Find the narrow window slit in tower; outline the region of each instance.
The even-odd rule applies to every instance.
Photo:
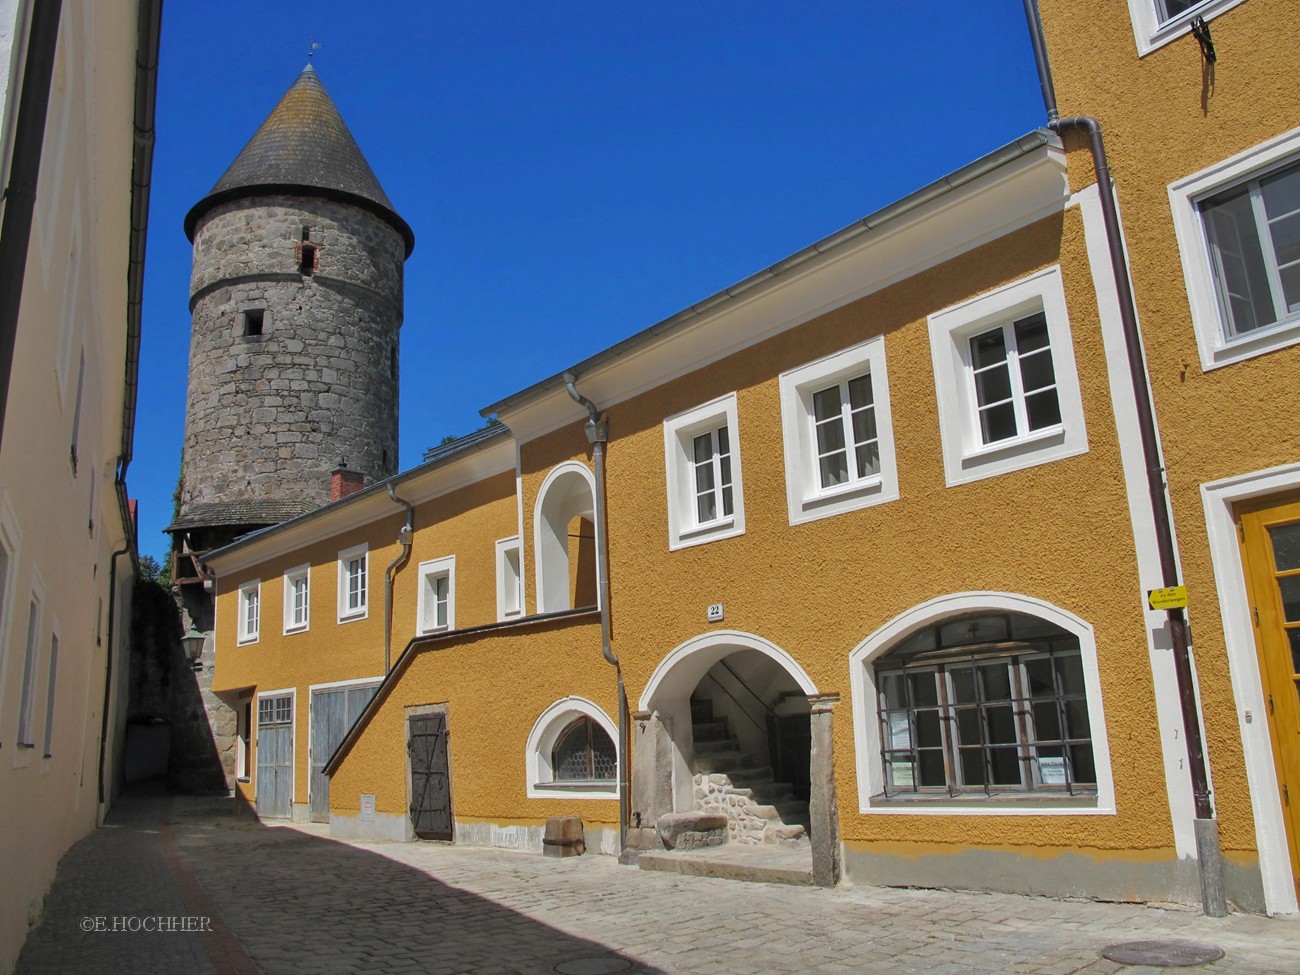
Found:
[[[317,249],[315,244],[304,242],[301,246],[301,258],[299,270],[302,275],[311,276],[316,269],[316,259]]]
[[[265,313],[265,309],[248,309],[243,312],[244,326],[244,335],[254,337],[263,335]]]

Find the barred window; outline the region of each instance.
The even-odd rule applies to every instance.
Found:
[[[583,716],[576,719],[560,733],[552,752],[552,766],[554,781],[589,781],[612,780],[616,777],[617,757],[615,746],[607,733],[589,717]]]
[[[1096,775],[1079,638],[1056,626],[1031,616],[1003,613],[952,619],[913,634],[879,660],[875,668],[881,727],[885,796],[923,793],[957,795],[1039,791],[1072,795],[1095,793]]]

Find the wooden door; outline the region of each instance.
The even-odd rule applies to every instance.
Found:
[[[1266,711],[1282,799],[1293,878],[1300,889],[1300,668],[1300,501],[1255,508],[1241,513],[1241,535],[1265,696]]]
[[[447,717],[445,712],[408,715],[408,749],[410,765],[411,798],[410,813],[415,834],[424,839],[451,840],[453,835],[450,795]]]
[[[376,692],[378,684],[369,685],[316,690],[312,692],[311,705],[310,777],[309,781],[310,817],[313,822],[329,822],[329,778],[323,772],[324,766]]]
[[[289,818],[291,814],[293,759],[293,699],[290,694],[259,698],[258,707],[256,790],[256,807],[258,816],[265,818]]]

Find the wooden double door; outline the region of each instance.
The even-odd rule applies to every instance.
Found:
[[[1240,511],[1241,539],[1265,700],[1265,706],[1281,796],[1293,880],[1300,890],[1300,498],[1287,503],[1253,506]]]

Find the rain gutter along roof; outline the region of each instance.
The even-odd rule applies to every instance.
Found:
[[[489,417],[511,409],[551,391],[565,388],[564,374],[584,375],[636,350],[655,343],[668,335],[693,323],[701,317],[745,296],[806,263],[840,248],[1022,157],[1048,146],[1059,148],[1062,144],[1058,136],[1048,128],[1038,128],[990,153],[760,271],[586,359],[577,364],[481,410],[481,415]]]

